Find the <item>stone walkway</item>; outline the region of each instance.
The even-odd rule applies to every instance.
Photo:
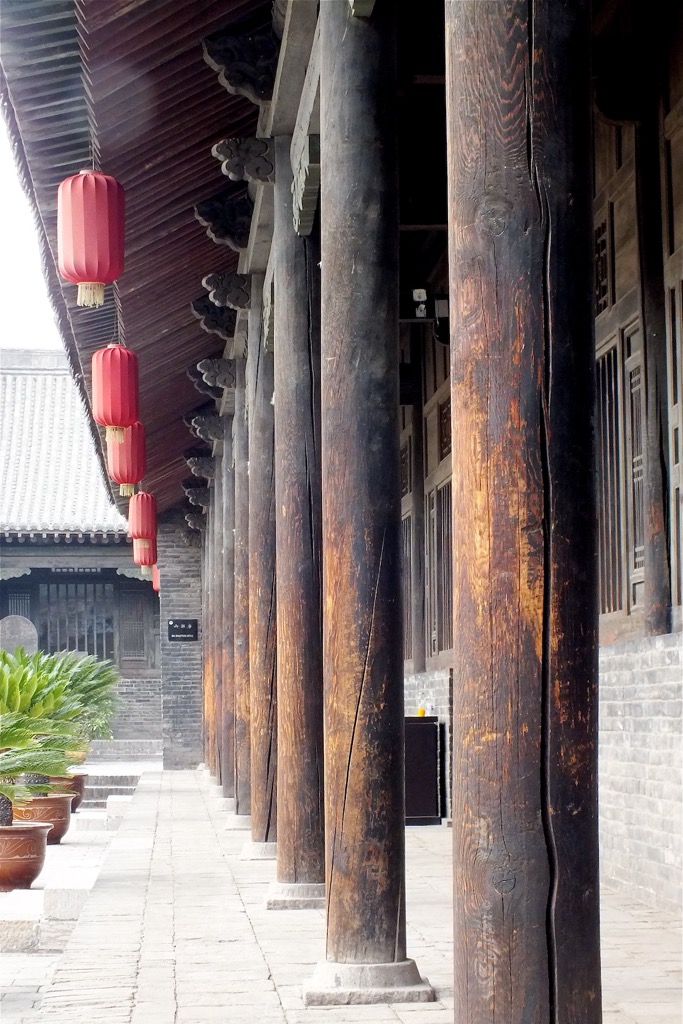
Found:
[[[324,916],[322,910],[266,911],[264,898],[275,873],[274,861],[243,861],[239,856],[248,833],[224,828],[229,818],[205,774],[198,772],[145,773],[129,810],[104,859],[102,869],[63,954],[4,954],[0,964],[1,1024],[234,1024],[299,1024],[371,1022],[375,1024],[451,1024],[453,1018],[450,868],[450,829],[436,827],[407,829],[407,884],[408,952],[437,991],[438,1001],[430,1005],[384,1005],[303,1009],[300,987],[324,953]],[[681,1024],[681,935],[672,917],[608,892],[603,894],[603,963],[605,1024]]]

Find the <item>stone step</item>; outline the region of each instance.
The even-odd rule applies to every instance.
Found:
[[[85,788],[96,786],[106,786],[113,785],[118,786],[135,787],[139,780],[139,775],[115,775],[111,774],[105,775],[101,775],[89,773]]]

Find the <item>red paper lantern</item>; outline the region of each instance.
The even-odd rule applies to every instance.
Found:
[[[128,525],[128,535],[134,540],[156,542],[156,500],[150,492],[140,491],[131,497],[129,504]],[[144,563],[152,565],[156,560],[155,558],[152,562]]]
[[[85,170],[62,181],[58,190],[58,264],[61,275],[67,280],[78,285],[77,305],[94,307],[103,305],[105,284],[112,282],[124,271],[124,190],[114,178],[97,171]]]
[[[139,483],[145,474],[146,460],[145,432],[144,425],[137,421],[129,427],[125,428],[123,440],[120,444],[110,439],[107,444],[107,461],[109,477],[119,485],[121,496],[132,496],[134,492],[134,485]]]
[[[157,549],[156,540],[141,540],[133,539],[133,561],[144,570],[147,569],[151,572],[153,567],[156,563],[157,557]]]
[[[124,346],[112,343],[105,348],[97,350],[92,357],[92,411],[95,422],[106,427],[107,440],[115,440],[122,444],[124,433],[124,428],[132,426],[138,419],[138,361],[136,355]]]
[[[160,574],[159,569],[157,564],[152,566],[152,586],[155,591],[158,592],[160,591]]]

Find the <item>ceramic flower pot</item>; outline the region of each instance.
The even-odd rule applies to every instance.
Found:
[[[12,825],[0,826],[0,892],[6,892],[15,889],[28,889],[41,872],[45,861],[47,837],[53,826],[50,822],[32,821],[15,821]]]
[[[21,821],[44,822],[51,823],[53,827],[49,833],[47,839],[48,845],[58,844],[69,829],[70,822],[72,801],[74,797],[73,793],[55,793],[45,796],[33,796],[29,803],[22,807],[14,806],[14,818]]]
[[[86,773],[79,773],[63,777],[50,776],[50,782],[59,786],[59,792],[69,792],[74,794],[74,798],[72,802],[71,809],[72,813],[76,811],[80,805],[83,799],[85,785],[88,777]]]

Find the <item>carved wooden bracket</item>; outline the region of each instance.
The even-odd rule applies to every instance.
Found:
[[[223,272],[208,275],[202,279],[202,285],[209,293],[209,300],[220,307],[228,306],[235,310],[249,309],[251,293],[249,276],[242,275],[236,272]]]
[[[243,34],[215,33],[205,38],[202,43],[204,59],[219,75],[219,82],[231,93],[245,96],[256,105],[269,101],[272,97],[279,52],[279,41],[271,26],[254,32]]]
[[[221,389],[211,385],[206,382],[201,371],[197,369],[196,365],[191,365],[187,370],[187,375],[192,382],[195,388],[200,394],[208,396],[217,401],[221,399],[223,393]]]
[[[366,18],[370,17],[373,11],[375,3],[375,0],[349,0],[349,5],[351,10],[351,14],[356,17],[362,17]]]
[[[224,439],[224,422],[222,417],[216,413],[209,413],[207,414],[190,416],[190,428],[196,436],[205,441],[210,442]]]
[[[197,365],[197,369],[202,373],[204,381],[211,386],[226,389],[235,389],[236,377],[235,364],[234,360],[219,358],[209,358],[200,361]]]
[[[293,168],[292,194],[293,198],[293,220],[295,231],[302,236],[310,235],[313,225],[317,208],[320,181],[320,137],[316,135],[304,136],[303,143]]]
[[[220,196],[198,203],[194,208],[195,217],[207,230],[207,235],[217,244],[226,244],[235,251],[239,252],[247,247],[253,210],[253,202],[247,194],[238,196]]]
[[[204,512],[192,512],[185,515],[185,521],[192,530],[201,531],[206,528],[206,518]]]
[[[270,139],[251,138],[227,138],[215,144],[211,151],[213,156],[222,161],[221,170],[232,181],[245,181],[259,183],[273,183],[275,179],[274,154]]]
[[[194,505],[206,508],[210,505],[211,497],[211,491],[209,487],[197,486],[187,486],[183,485],[184,492],[190,503]]]
[[[220,307],[211,301],[207,294],[191,303],[192,313],[199,319],[202,329],[209,333],[214,333],[227,342],[234,337],[236,322],[236,311],[229,307]]]
[[[215,460],[210,456],[192,456],[184,458],[193,475],[199,477],[207,479],[213,479],[215,475]]]

